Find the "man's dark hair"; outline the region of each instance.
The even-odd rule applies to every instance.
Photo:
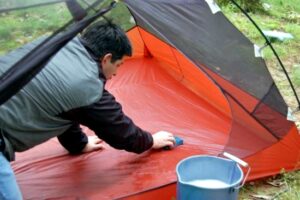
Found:
[[[112,54],[112,63],[126,55],[127,56],[132,56],[132,49],[131,44],[124,31],[118,26],[110,21],[100,21],[93,24],[89,27],[87,29],[82,35],[82,39],[86,42],[88,46],[93,52],[97,57],[102,58],[105,54],[110,53]]]

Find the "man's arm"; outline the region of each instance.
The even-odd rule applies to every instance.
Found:
[[[83,149],[84,149],[88,142],[88,138],[82,131],[78,123],[73,123],[73,125],[66,131],[62,134],[57,137],[59,141],[65,149],[66,149],[72,154],[76,154],[81,153]]]
[[[99,150],[103,149],[102,140],[101,140],[96,136],[91,136],[87,137],[82,131],[82,130],[79,125],[80,124],[74,123],[68,130],[59,136],[58,137],[59,142],[61,143],[63,147],[68,150],[70,154],[74,154],[85,153]]]
[[[85,125],[94,131],[98,137],[102,139],[115,148],[137,153],[143,152],[149,149],[153,146],[153,139],[150,133],[143,130],[134,124],[132,120],[123,113],[121,105],[114,98],[108,91],[104,90],[102,98],[97,102],[89,106],[74,109],[60,115],[64,118],[71,120],[79,124]],[[73,140],[68,143],[72,146],[77,143],[76,138],[80,139],[80,137],[76,136],[77,137]],[[72,137],[69,133],[68,138]],[[83,149],[78,148],[79,151]],[[67,139],[64,141],[68,142]]]

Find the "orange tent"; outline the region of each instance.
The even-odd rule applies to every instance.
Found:
[[[218,155],[226,151],[242,158],[251,165],[250,180],[279,173],[284,167],[286,171],[300,169],[300,136],[294,122],[287,120],[287,106],[283,100],[261,57],[256,57],[253,44],[228,21],[215,5],[208,3],[210,1],[182,0],[171,1],[163,0],[140,1],[124,0],[138,24],[127,32],[134,49],[134,55],[126,61],[114,79],[108,82],[107,88],[123,106],[124,111],[142,128],[150,131],[167,130],[184,139],[184,144],[171,151],[149,151],[139,155],[116,150],[108,146],[103,151],[77,156],[69,156],[55,139],[18,155],[13,167],[25,199],[170,199],[176,196],[176,178],[175,167],[180,160],[189,156],[203,154]]]

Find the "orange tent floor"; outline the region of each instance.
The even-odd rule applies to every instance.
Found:
[[[184,139],[184,145],[180,146],[173,150],[151,150],[139,155],[113,149],[107,145],[104,150],[76,156],[71,156],[63,149],[55,138],[26,152],[17,154],[17,159],[12,164],[25,199],[115,199],[136,194],[142,194],[146,191],[153,191],[145,194],[145,199],[153,199],[157,190],[172,191],[164,195],[175,196],[176,164],[183,158],[197,154],[203,154],[218,155],[223,149],[228,137],[231,121],[207,103],[191,92],[161,69],[154,59],[138,58],[129,60],[119,69],[119,74],[107,83],[108,90],[114,94],[116,98],[123,106],[124,112],[132,118],[138,126],[153,133],[160,130],[169,131]],[[158,199],[167,199],[161,195],[154,198]],[[86,128],[85,128],[87,134],[94,134]]]

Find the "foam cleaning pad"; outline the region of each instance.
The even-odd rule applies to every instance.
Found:
[[[183,139],[179,138],[181,137],[175,136],[174,135],[175,143],[174,148],[178,146],[183,145]],[[162,148],[165,150],[170,150],[170,147],[168,146]]]

